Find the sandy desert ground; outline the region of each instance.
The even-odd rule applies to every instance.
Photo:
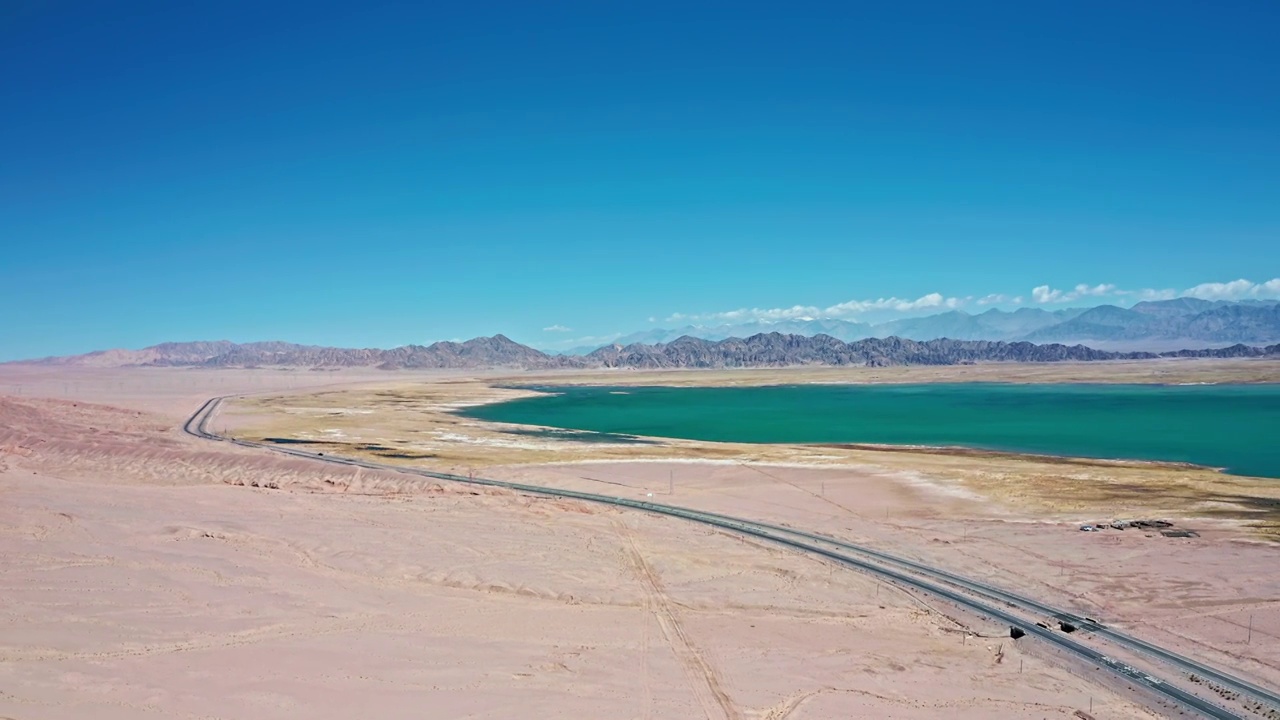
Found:
[[[387,471],[354,470],[192,439],[176,430],[182,420],[211,395],[288,396],[372,392],[388,383],[386,374],[291,371],[0,369],[0,718],[577,717],[609,718],[1066,717],[1090,708],[1096,718],[1151,717],[1137,698],[983,625],[972,638],[944,611],[875,581],[803,556],[673,520],[497,491],[482,492]],[[1274,686],[1280,678],[1280,581],[1274,548],[1231,519],[1200,519],[1200,539],[1175,540],[1133,532],[1080,535],[1058,514],[993,500],[932,466],[913,472],[894,461],[819,468],[756,461],[672,462],[668,459],[489,464],[485,474],[623,494],[672,493],[671,501],[826,530],[1099,613],[1116,624]],[[472,376],[427,374],[395,380],[439,387],[487,381]],[[252,407],[223,419],[234,426],[262,419]]]

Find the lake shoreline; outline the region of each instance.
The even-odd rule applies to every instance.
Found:
[[[793,446],[985,458],[1012,457],[1066,465],[1204,470],[1245,477],[1280,479],[1280,460],[1261,440],[1271,433],[1280,434],[1280,415],[1273,408],[1280,395],[1279,383],[964,383],[801,384],[785,382],[737,387],[592,384],[513,383],[495,387],[528,394],[518,399],[503,398],[457,410],[458,417],[528,427],[650,439]]]

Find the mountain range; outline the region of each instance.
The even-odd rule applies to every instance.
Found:
[[[459,342],[438,342],[427,346],[408,345],[390,349],[358,349],[305,345],[274,341],[239,344],[227,341],[168,342],[138,350],[108,350],[73,356],[46,358],[29,362],[33,364],[59,366],[104,367],[150,366],[155,367],[264,367],[268,366],[325,368],[370,367],[390,370],[408,368],[535,368],[582,367],[581,359],[549,355],[513,341],[501,334]]]
[[[716,340],[774,332],[807,336],[826,335],[848,342],[861,339],[896,337],[921,341],[940,339],[1079,344],[1114,350],[1143,351],[1217,347],[1238,343],[1258,345],[1280,342],[1280,300],[1211,301],[1194,298],[1178,298],[1169,300],[1140,302],[1128,309],[1112,305],[1051,311],[1038,308],[1022,308],[1012,311],[993,309],[974,315],[956,309],[938,314],[874,324],[833,319],[793,320],[772,323],[758,322],[648,330],[625,336],[610,344],[623,345],[668,343],[685,336]],[[564,352],[569,355],[587,355],[600,346],[583,346]]]
[[[411,345],[390,349],[352,349],[273,342],[238,344],[227,341],[165,343],[140,350],[112,350],[67,357],[47,358],[30,362],[46,366],[87,367],[162,366],[175,367],[271,367],[415,369],[471,369],[494,368],[537,369],[578,368],[733,368],[811,365],[849,366],[944,365],[990,362],[1044,362],[1149,359],[1160,357],[1280,357],[1280,343],[1263,348],[1237,344],[1226,348],[1192,349],[1161,353],[1104,351],[1084,346],[1045,343],[941,339],[918,341],[898,337],[861,339],[849,343],[823,333],[812,337],[794,334],[762,333],[748,337],[713,340],[684,336],[669,343],[604,346],[584,356],[549,355],[499,335],[459,342],[439,342],[427,346]]]

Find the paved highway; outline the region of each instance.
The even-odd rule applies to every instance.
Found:
[[[1036,601],[926,565],[830,537],[781,526],[692,509],[613,496],[518,483],[470,477],[315,453],[288,447],[227,438],[209,432],[206,425],[224,398],[210,399],[185,422],[183,430],[193,436],[337,464],[406,473],[447,481],[502,488],[542,496],[574,499],[636,509],[714,526],[819,556],[845,566],[884,578],[901,586],[924,592],[1020,630],[1076,657],[1106,669],[1129,682],[1206,717],[1222,720],[1243,720],[1241,716],[1029,620],[1006,611],[1005,606],[1014,606],[1045,616],[1075,617]],[[1124,646],[1139,650],[1205,677],[1212,678],[1243,693],[1279,705],[1276,694],[1176,654],[1080,618],[1081,626]],[[853,552],[861,558],[812,543],[816,542]],[[945,582],[952,587],[931,582],[919,574]],[[1002,605],[993,605],[973,595],[997,601]]]
[[[827,536],[772,524],[756,522],[757,526],[839,547],[967,589],[974,593],[1038,614],[1068,621],[1080,629],[1104,637],[1121,646],[1147,655],[1213,681],[1235,691],[1280,708],[1280,694],[1119,631],[1098,622],[1024,596],[901,557]]]

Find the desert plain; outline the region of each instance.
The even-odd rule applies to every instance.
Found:
[[[454,415],[457,406],[518,396],[517,384],[734,384],[959,380],[1181,382],[1280,381],[1279,365],[1264,361],[1162,361],[1149,363],[723,372],[554,374],[0,366],[0,717],[17,720],[79,718],[348,718],[352,717],[513,718],[1114,718],[1179,716],[1101,672],[1007,635],[1007,629],[819,559],[722,531],[640,512],[433,480],[395,470],[416,467],[635,497],[802,527],[877,547],[1064,606],[1271,688],[1280,687],[1280,577],[1277,481],[1229,476],[1201,468],[853,447],[759,446],[683,441],[608,444],[530,435]],[[386,469],[353,468],[191,437],[180,428],[204,400],[228,397],[211,428],[238,439],[323,440],[327,452],[378,460]],[[1123,517],[1160,517],[1199,534],[1186,539],[1133,529],[1081,534],[1079,523]]]

